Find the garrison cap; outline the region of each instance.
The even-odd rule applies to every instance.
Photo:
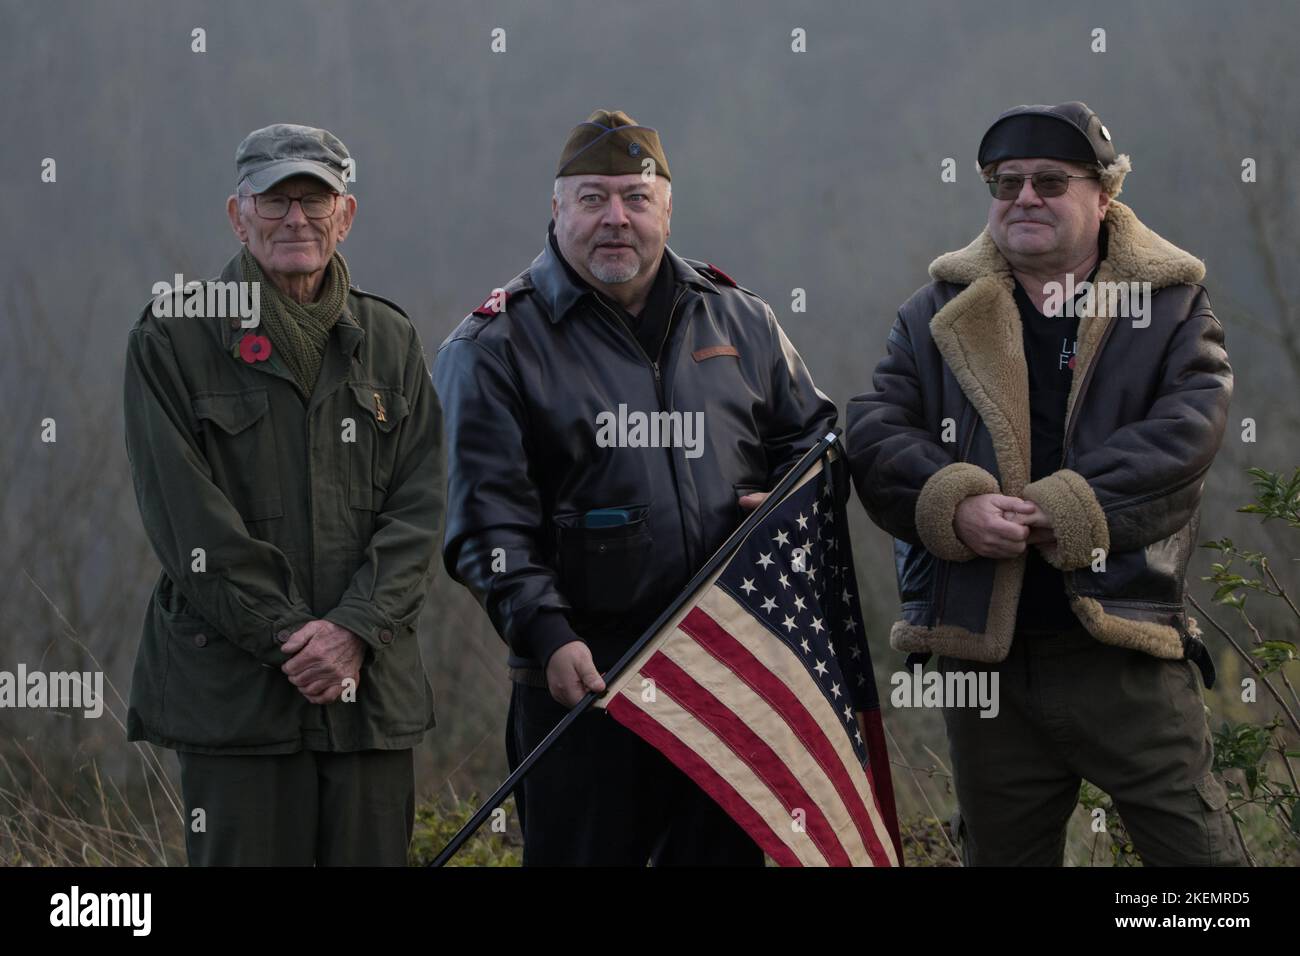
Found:
[[[654,161],[654,174],[670,181],[669,170],[657,130],[639,125],[624,112],[599,109],[571,131],[563,149],[556,174],[556,178],[587,173],[612,176],[643,172],[643,161],[648,157]]]
[[[293,175],[308,174],[320,179],[338,193],[346,193],[346,169],[344,163],[350,155],[343,143],[327,130],[292,124],[275,124],[250,132],[236,151],[237,181],[247,180],[254,194],[261,193],[280,181]]]
[[[1095,112],[1082,102],[1073,101],[1053,106],[1039,105],[1022,105],[1003,113],[986,132],[979,146],[978,163],[981,168],[991,163],[1014,158],[1050,158],[1108,167],[1117,160],[1117,154],[1109,132]]]

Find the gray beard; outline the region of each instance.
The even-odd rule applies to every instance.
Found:
[[[631,264],[626,266],[614,263],[596,265],[595,263],[589,260],[588,266],[593,276],[599,281],[606,284],[621,284],[632,280],[640,273],[642,265],[639,259]]]

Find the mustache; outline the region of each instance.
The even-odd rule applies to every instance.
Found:
[[[628,246],[639,251],[641,247],[640,242],[634,236],[628,235],[607,235],[595,237],[590,244],[590,249],[594,250],[598,246],[611,243]]]

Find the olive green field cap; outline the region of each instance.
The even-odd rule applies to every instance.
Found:
[[[563,149],[556,174],[557,178],[584,174],[615,175],[642,173],[644,160],[648,157],[654,160],[654,174],[670,181],[670,173],[658,132],[652,128],[639,125],[624,112],[599,109],[571,131]]]
[[[254,194],[263,192],[280,181],[294,175],[307,174],[320,179],[336,192],[346,193],[345,160],[351,158],[346,146],[328,130],[293,124],[274,124],[251,132],[240,144],[236,153],[237,182],[247,181]]]

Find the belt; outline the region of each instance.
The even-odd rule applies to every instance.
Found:
[[[508,676],[514,682],[545,689],[549,688],[544,670],[538,668],[516,667],[508,667]]]

